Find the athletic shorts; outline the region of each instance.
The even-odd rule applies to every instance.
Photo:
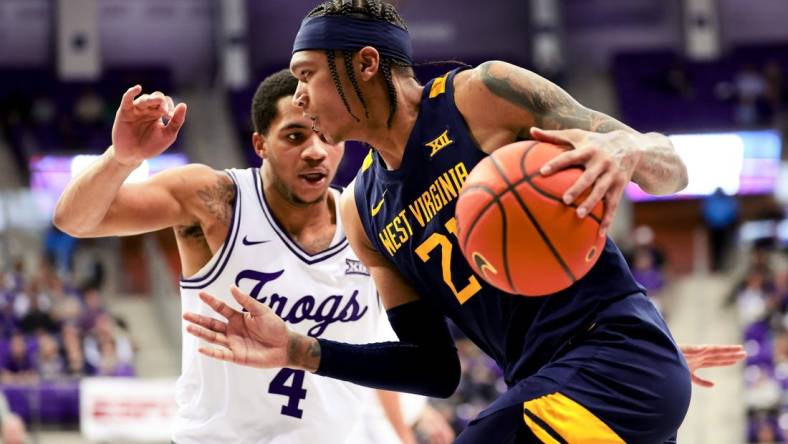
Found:
[[[483,412],[461,433],[456,442],[461,444],[478,443],[672,443],[689,405],[691,390],[690,374],[683,356],[670,334],[661,316],[644,294],[634,294],[612,304],[601,311],[588,331],[572,339],[560,354],[537,372],[514,385],[500,400]]]

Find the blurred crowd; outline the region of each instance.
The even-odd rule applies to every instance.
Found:
[[[77,284],[57,271],[55,255],[45,253],[33,269],[27,270],[21,260],[8,270],[0,273],[0,402],[7,406],[5,413],[0,412],[3,434],[19,425],[24,433],[24,424],[36,423],[70,425],[76,424],[79,417],[79,380],[85,376],[134,376],[134,346],[125,322],[108,311],[94,276]]]
[[[123,375],[133,375],[133,347],[123,320],[114,317],[107,311],[98,289],[93,287],[78,288],[55,272],[49,260],[42,258],[34,273],[26,273],[20,261],[12,270],[0,275],[0,370],[0,381],[4,384],[34,384],[41,381],[80,377],[86,375],[118,376]]]
[[[770,237],[754,242],[746,264],[745,271],[729,297],[729,302],[736,307],[743,330],[743,339],[748,355],[744,372],[746,401],[748,416],[748,443],[765,443],[784,442],[788,435],[788,271],[785,254]]]

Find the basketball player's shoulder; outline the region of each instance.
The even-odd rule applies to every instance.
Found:
[[[216,170],[206,165],[197,163],[193,163],[185,165],[167,169],[153,176],[153,178],[163,180],[172,183],[173,186],[182,187],[193,189],[205,183],[218,181],[223,176],[230,180],[226,173],[222,171]]]
[[[510,100],[503,98],[507,96],[515,96],[516,92],[510,80],[515,74],[512,69],[516,67],[505,62],[495,61],[487,61],[474,68],[460,72],[454,78],[454,99],[457,109],[465,120],[483,151],[490,152],[501,145],[497,141],[495,146],[488,146],[487,141],[514,140],[520,129],[522,117],[522,110]]]
[[[507,83],[515,74],[516,66],[503,61],[491,60],[482,63],[475,68],[466,70],[459,73],[455,76],[454,81],[455,99],[459,105],[461,101],[475,107],[482,103],[488,104],[489,100],[497,98],[496,91],[502,87],[502,83]]]
[[[167,174],[170,191],[175,199],[186,213],[194,217],[196,221],[205,222],[218,219],[225,223],[229,223],[229,218],[232,213],[232,206],[237,192],[235,184],[227,172],[215,169],[202,164],[190,164],[184,166],[168,170],[159,174]]]
[[[167,179],[171,184],[173,192],[177,192],[181,197],[188,198],[196,195],[198,197],[201,192],[214,192],[219,191],[224,194],[231,193],[234,197],[235,187],[232,180],[227,172],[214,169],[206,165],[194,163],[164,171],[160,174],[169,176]]]

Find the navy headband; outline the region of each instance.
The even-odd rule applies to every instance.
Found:
[[[329,16],[309,17],[303,20],[293,45],[293,53],[305,50],[333,50],[356,51],[366,46],[371,46],[377,49],[382,57],[389,58],[407,65],[412,65],[412,48],[408,32],[402,28],[385,21],[346,16],[330,15]]]

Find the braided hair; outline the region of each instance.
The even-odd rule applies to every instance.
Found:
[[[381,0],[355,0],[351,1],[339,0],[332,0],[324,2],[308,13],[307,17],[318,17],[334,15],[343,16],[356,16],[382,20],[406,30],[406,24],[393,5]],[[409,75],[413,76],[411,67],[400,62],[383,56],[380,62],[380,67],[384,80],[389,101],[389,116],[386,124],[390,127],[398,105],[397,95],[393,82],[392,69],[405,69]],[[352,111],[340,81],[336,65],[336,50],[326,50],[328,64],[332,79],[347,111],[356,121],[360,121]],[[352,51],[343,51],[344,64],[351,84],[365,111],[365,117],[369,115],[366,101],[362,94],[352,66]]]

